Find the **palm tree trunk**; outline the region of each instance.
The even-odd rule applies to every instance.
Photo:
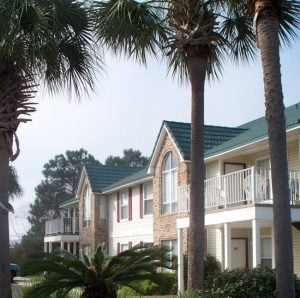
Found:
[[[9,235],[8,216],[8,212],[1,208],[0,209],[0,237],[1,241],[0,248],[0,297],[7,298],[11,297],[10,273],[9,264]],[[8,202],[8,176],[9,168],[8,170],[9,162],[9,155],[7,143],[3,133],[0,133],[0,202],[6,206]]]
[[[293,263],[293,255],[291,225],[291,217],[289,193],[288,180],[288,169],[286,135],[284,109],[280,67],[279,44],[279,34],[278,36],[279,23],[277,19],[267,14],[262,14],[259,18],[257,25],[257,35],[261,53],[263,72],[266,112],[266,117],[268,129],[272,175],[273,207],[275,246],[276,268],[276,281],[277,297],[295,297]]]
[[[204,181],[205,177],[204,164],[204,91],[207,63],[207,58],[196,55],[188,54],[187,63],[192,95],[191,128],[191,175],[190,198],[190,223],[188,243],[188,253],[189,257],[188,266],[188,288],[195,289],[202,289],[204,272],[205,231],[204,222]]]

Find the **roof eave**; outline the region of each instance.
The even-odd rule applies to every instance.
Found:
[[[139,179],[138,179],[134,181],[123,184],[110,189],[105,190],[100,194],[109,194],[119,190],[134,186],[138,184],[152,180],[153,176],[152,175],[147,177],[146,177]]]

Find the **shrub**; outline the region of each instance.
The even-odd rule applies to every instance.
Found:
[[[220,263],[214,256],[207,254],[204,259],[204,288],[206,285],[210,285],[215,276],[221,273],[221,265]],[[187,286],[188,268],[188,257],[186,254],[184,257],[184,280],[185,286]]]
[[[254,297],[259,298],[267,298],[276,297],[276,280],[275,271],[262,266],[250,270],[243,268],[231,270],[226,270],[220,274],[216,275],[210,282],[210,284],[206,284],[205,289],[205,297],[217,298],[221,298],[225,297],[234,298],[242,297],[246,298],[250,298]],[[300,287],[299,280],[295,278],[296,297],[300,297]]]

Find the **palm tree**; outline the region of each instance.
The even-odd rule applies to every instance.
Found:
[[[23,194],[23,190],[20,184],[19,183],[19,178],[15,168],[14,167],[10,165],[9,168],[9,175],[8,190],[8,194],[10,199],[12,199],[16,197],[21,197]]]
[[[228,12],[220,3],[220,1],[212,0],[153,0],[141,2],[133,0],[109,0],[105,1],[95,1],[94,9],[96,28],[96,35],[100,44],[106,46],[116,54],[122,53],[142,63],[147,63],[147,54],[156,56],[160,53],[167,58],[171,72],[179,74],[180,79],[188,78],[191,86],[192,109],[191,114],[191,175],[190,198],[190,221],[188,251],[189,257],[188,283],[190,288],[198,289],[202,288],[203,278],[203,265],[205,240],[204,219],[204,180],[205,176],[203,155],[204,133],[204,89],[206,78],[215,76],[222,68],[223,59],[228,55],[235,59],[246,59],[254,57],[254,36],[249,21],[237,10]]]
[[[273,201],[274,232],[275,240],[276,286],[278,297],[294,297],[295,293],[294,286],[293,259],[293,252],[291,228],[291,218],[289,194],[288,175],[288,169],[285,119],[280,67],[280,41],[289,46],[290,40],[295,38],[297,28],[300,28],[300,5],[299,1],[289,0],[247,0],[238,2],[231,1],[241,9],[246,14],[250,12],[250,16],[254,17],[254,24],[256,35],[257,45],[260,51],[263,71],[264,90],[269,143],[270,153],[272,183]]]
[[[52,93],[65,87],[78,94],[87,87],[93,87],[92,75],[93,71],[93,53],[89,46],[90,38],[90,25],[87,11],[81,1],[69,0],[30,1],[26,0],[2,0],[0,5],[0,120],[0,201],[5,207],[8,202],[8,186],[9,160],[13,161],[17,157],[19,150],[16,134],[17,128],[20,123],[29,121],[28,116],[35,111],[34,105],[31,101],[38,85],[41,81]],[[1,241],[0,252],[0,297],[10,297],[9,248],[8,217],[7,210],[0,209],[0,237]],[[14,139],[17,146],[17,153],[13,153],[13,143]]]
[[[147,247],[142,245],[138,245],[132,248],[112,257],[105,256],[101,246],[98,247],[93,258],[89,259],[85,254],[81,261],[71,254],[63,251],[54,252],[41,258],[33,258],[26,263],[27,270],[32,274],[47,272],[45,279],[33,286],[25,294],[24,298],[47,297],[53,294],[60,294],[63,298],[70,292],[75,289],[83,291],[81,297],[88,298],[112,298],[117,297],[118,286],[126,286],[131,288],[141,294],[145,294],[140,282],[149,281],[160,287],[165,288],[171,277],[157,270],[163,268],[173,269],[173,259],[167,249],[155,246]]]

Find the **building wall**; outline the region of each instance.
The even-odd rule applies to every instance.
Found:
[[[107,232],[107,227],[100,224],[99,216],[100,212],[100,200],[104,198],[99,194],[91,193],[91,221],[89,227],[83,227],[83,191],[87,185],[89,186],[87,179],[83,183],[82,191],[79,195],[79,232],[82,238],[80,241],[80,251],[83,247],[90,246],[90,252],[92,255],[95,251],[98,245],[105,243],[107,246],[108,241]]]
[[[148,243],[153,243],[153,215],[144,215],[141,218],[140,212],[141,208],[140,203],[140,185],[135,185],[137,186],[132,187],[132,220],[127,219],[118,221],[117,214],[117,192],[113,193],[108,196],[108,214],[109,212],[108,222],[109,253],[111,255],[117,254],[117,250],[118,244],[127,244],[131,242],[133,246],[141,242]]]
[[[177,158],[177,162],[178,166],[177,171],[177,186],[184,186],[190,184],[190,163],[188,162],[180,161],[180,157],[173,142],[171,138],[167,135],[164,140],[160,149],[159,156],[154,167],[153,188],[153,212],[154,210],[153,219],[153,235],[155,244],[160,244],[164,240],[173,240],[177,239],[177,235],[176,220],[178,217],[177,211],[176,213],[162,214],[162,170],[163,161],[167,153],[172,152]],[[184,251],[187,251],[187,229],[184,229],[183,233],[184,235]]]

